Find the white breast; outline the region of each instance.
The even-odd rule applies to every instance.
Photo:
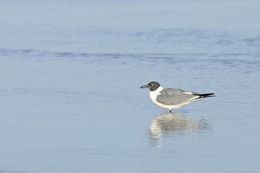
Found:
[[[156,98],[157,98],[157,97],[163,89],[160,85],[160,87],[154,91],[150,91],[150,98],[153,103],[158,106],[164,109],[168,109],[169,110],[173,109],[173,106],[171,105],[165,105],[158,102]]]

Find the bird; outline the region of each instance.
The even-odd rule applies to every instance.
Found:
[[[150,82],[146,85],[141,86],[140,88],[149,88],[150,90],[150,98],[153,103],[161,108],[169,110],[169,112],[173,112],[172,111],[180,108],[192,102],[199,101],[197,100],[202,100],[208,97],[215,97],[215,93],[208,93],[202,94],[195,92],[184,91],[183,89],[173,88],[163,88],[158,82],[154,81]]]

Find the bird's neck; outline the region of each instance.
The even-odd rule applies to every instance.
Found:
[[[155,90],[154,91],[150,91],[151,94],[156,94],[162,91],[163,89],[163,87],[159,86],[161,87],[159,87]]]

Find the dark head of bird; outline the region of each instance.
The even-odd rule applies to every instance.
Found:
[[[160,85],[158,82],[154,81],[151,82],[146,85],[141,86],[140,88],[148,88],[151,90],[149,91],[154,91],[161,86]]]

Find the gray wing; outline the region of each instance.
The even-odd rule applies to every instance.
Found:
[[[187,102],[189,102],[198,97],[197,93],[191,92],[187,92],[181,89],[171,88],[164,88],[157,97],[157,101],[163,104],[170,105],[176,105],[181,104]]]

